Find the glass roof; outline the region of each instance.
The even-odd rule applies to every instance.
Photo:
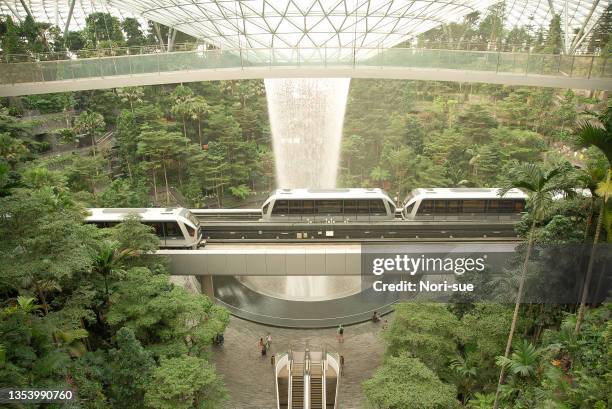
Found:
[[[37,22],[47,22],[59,26],[62,30],[65,28],[72,2],[72,0],[23,0]],[[86,16],[96,12],[107,12],[120,18],[131,17],[135,17],[131,12],[110,6],[103,0],[75,0],[72,15],[70,19],[69,29],[75,31],[84,28]],[[0,14],[10,16],[13,18],[21,21],[26,18],[27,14],[20,0],[0,0]]]
[[[459,20],[473,11],[485,12],[488,7],[499,2],[495,0],[236,0],[75,0],[73,16],[70,21],[70,29],[80,29],[84,24],[85,16],[93,12],[108,12],[119,17],[136,16],[166,25],[223,48],[247,47],[251,48],[318,47],[390,47],[439,25]],[[592,29],[608,4],[607,0],[505,0],[504,23],[506,27],[527,26],[534,32],[547,27],[554,13],[561,15],[561,25],[564,32],[566,49],[572,49],[590,35]],[[24,2],[37,20],[50,22],[64,28],[72,0],[0,0],[0,13],[25,18]]]

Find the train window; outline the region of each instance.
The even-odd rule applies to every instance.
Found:
[[[523,212],[524,212],[525,208],[525,201],[523,200],[515,200],[514,203],[514,211],[518,213]]]
[[[275,215],[279,214],[282,215],[286,215],[288,212],[288,201],[286,200],[276,200],[273,207],[272,214]]]
[[[289,200],[288,203],[288,213],[291,214],[302,214],[302,201],[300,200]]]
[[[177,222],[166,222],[164,223],[165,235],[167,237],[183,237],[183,234]]]
[[[500,212],[503,213],[513,213],[514,211],[514,201],[512,200],[500,200]]]
[[[451,214],[452,213],[460,213],[461,211],[461,201],[459,200],[448,200],[447,203],[447,213]]]
[[[370,213],[373,214],[386,214],[386,208],[385,208],[383,200],[370,200]]]
[[[316,202],[317,214],[342,214],[342,200],[317,200]]]
[[[463,203],[463,213],[483,213],[485,209],[485,200],[464,200]]]
[[[148,226],[153,227],[154,231],[155,234],[160,237],[163,237],[163,227],[161,222],[147,222],[143,224],[145,224]]]
[[[357,200],[357,213],[360,214],[369,214],[369,204],[368,200]]]
[[[448,212],[446,210],[447,201],[445,200],[435,200],[434,203],[434,213],[444,213]]]
[[[414,206],[416,202],[413,202],[405,208],[405,214],[410,215],[412,213]]]
[[[344,213],[347,214],[356,214],[358,209],[358,201],[356,200],[345,200],[344,203]]]
[[[267,214],[269,207],[269,203],[267,203],[263,206],[262,210],[262,214],[265,215]]]
[[[315,214],[315,202],[312,200],[304,200],[302,204],[303,208],[302,207],[302,211],[304,215],[311,215]]]
[[[492,200],[488,200],[487,207],[487,212],[490,213],[498,213],[501,211],[500,206],[500,200],[494,199]]]
[[[418,209],[418,213],[432,213],[433,211],[433,201],[431,200],[422,200],[422,201]]]
[[[186,224],[185,225],[185,226],[187,230],[188,234],[190,237],[194,237],[196,236],[195,234],[196,230],[190,226]]]

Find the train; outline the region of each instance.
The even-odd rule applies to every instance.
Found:
[[[336,223],[334,222],[375,221],[395,219],[396,207],[392,199],[381,189],[352,188],[350,189],[279,189],[274,191],[262,205],[262,221],[271,222]]]
[[[341,223],[381,223],[396,221],[407,223],[414,222],[470,222],[515,223],[525,211],[527,195],[518,189],[511,189],[501,196],[501,190],[496,188],[415,188],[406,198],[403,205],[398,208],[386,192],[380,189],[353,188],[349,189],[278,189],[269,196],[260,209],[218,210],[209,209],[192,211],[184,208],[92,208],[84,221],[103,228],[116,226],[129,215],[137,215],[142,223],[151,226],[159,238],[161,248],[196,248],[201,244],[206,223],[214,223],[215,219],[233,223],[295,223],[318,224]]]
[[[500,188],[419,188],[414,190],[407,196],[401,211],[403,220],[430,221],[509,221],[518,220],[525,211],[527,195],[519,189],[509,189],[502,197]]]
[[[135,215],[139,217],[141,223],[152,227],[155,233],[160,238],[160,248],[197,248],[202,238],[202,233],[199,220],[193,215],[189,209],[181,208],[90,208],[85,219],[85,223],[92,224],[102,228],[108,228],[113,227],[120,223],[129,215]]]

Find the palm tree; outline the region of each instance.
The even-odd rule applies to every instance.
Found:
[[[198,121],[198,135],[200,147],[202,147],[203,143],[201,125],[202,119],[205,114],[209,112],[209,106],[206,101],[203,97],[198,96],[193,98],[190,102],[189,107],[190,114],[192,119]]]
[[[604,110],[598,114],[590,113],[596,121],[582,121],[579,125],[577,131],[577,144],[583,147],[594,146],[600,149],[605,156],[608,162],[607,174],[605,183],[600,183],[596,193],[603,198],[599,213],[585,280],[583,286],[580,305],[576,322],[575,331],[579,333],[584,314],[585,307],[592,275],[594,261],[608,199],[612,193],[612,186],[611,182],[612,172],[612,103]]]
[[[388,171],[384,169],[379,166],[377,166],[372,169],[370,176],[373,179],[378,182],[380,182],[382,189],[384,186],[384,181],[388,179],[390,175]]]
[[[98,113],[94,112],[82,112],[77,118],[75,122],[75,129],[80,132],[83,132],[90,136],[91,141],[93,150],[94,158],[96,155],[96,134],[99,130],[104,129],[105,125],[104,119],[102,115]]]
[[[129,102],[131,112],[134,114],[134,103],[138,103],[142,102],[142,98],[144,95],[144,91],[142,87],[126,87],[117,89],[117,95],[121,98],[122,102]]]
[[[499,366],[504,367],[513,375],[523,378],[527,378],[535,375],[542,352],[529,342],[524,340],[516,346],[510,358],[502,356],[497,357],[496,362]]]
[[[529,163],[516,164],[509,172],[509,182],[502,188],[502,195],[512,188],[520,189],[529,195],[529,211],[532,219],[526,252],[521,272],[512,321],[504,355],[504,359],[509,357],[520,308],[529,261],[533,248],[537,223],[542,220],[550,206],[556,193],[571,191],[571,186],[567,181],[566,176],[572,169],[570,164],[566,162],[547,171],[535,164]],[[498,409],[501,387],[505,379],[506,366],[501,366],[500,374],[494,404],[494,409]]]
[[[133,254],[133,251],[129,249],[119,249],[117,243],[107,240],[102,242],[101,248],[94,260],[93,267],[93,271],[101,275],[103,279],[105,290],[105,303],[108,303],[109,297],[110,295],[108,283],[109,278],[114,274],[120,272],[123,265],[124,260],[128,257]]]

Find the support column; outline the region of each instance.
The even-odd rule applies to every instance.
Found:
[[[215,298],[214,295],[213,277],[210,275],[200,275],[198,276],[200,283],[202,295],[203,294],[207,295],[214,303]]]

